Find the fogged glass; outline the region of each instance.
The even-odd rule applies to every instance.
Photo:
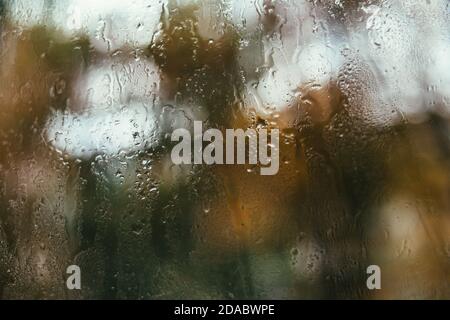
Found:
[[[450,9],[448,0],[321,0],[276,1],[264,0],[5,0],[0,2],[0,298],[116,299],[294,299],[317,298],[412,299],[450,299]],[[175,165],[171,159],[171,134],[177,127],[192,130],[194,121],[202,121],[204,128],[280,129],[279,172],[271,176],[260,175],[258,165]],[[77,265],[81,272],[81,290],[71,290],[67,285],[67,267]],[[370,266],[379,266],[382,288],[370,288]]]

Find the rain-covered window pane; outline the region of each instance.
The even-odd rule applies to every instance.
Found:
[[[127,0],[2,0],[0,6],[0,299],[9,299],[393,299],[450,299],[450,6],[448,0]],[[81,271],[81,282],[70,276]]]

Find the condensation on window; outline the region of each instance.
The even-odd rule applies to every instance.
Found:
[[[5,299],[352,299],[450,299],[450,7],[447,0],[297,0],[3,0],[0,7],[0,298]],[[279,171],[275,176],[260,175],[260,164],[223,165],[173,164],[171,133],[180,128],[192,131],[197,121],[206,129],[280,130]],[[66,286],[67,266],[80,266],[82,290],[71,290]],[[381,269],[381,288],[369,289],[367,269],[373,264]]]

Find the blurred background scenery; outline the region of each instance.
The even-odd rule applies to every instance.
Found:
[[[0,0],[0,299],[450,299],[450,2],[446,0]],[[177,128],[192,129],[194,120],[203,121],[204,128],[280,128],[280,172],[273,176],[261,176],[256,165],[174,165],[170,159],[172,131]],[[66,289],[66,267],[76,264],[81,268],[81,290]],[[366,268],[377,264],[381,270],[381,290],[368,290]]]

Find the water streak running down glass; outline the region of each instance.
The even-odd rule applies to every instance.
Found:
[[[0,299],[422,299],[450,299],[450,3],[446,0],[129,0],[0,0]],[[174,130],[185,129],[195,142],[194,122],[218,135],[232,129],[256,134],[279,131],[279,146],[266,137],[268,162],[261,164],[261,147],[243,134],[241,161],[175,163],[170,155],[176,143],[171,137]],[[81,272],[80,288],[67,286],[67,269]],[[261,169],[275,159],[279,161],[277,174],[261,175]],[[370,287],[368,270],[380,271],[381,283]],[[208,141],[200,140],[199,148],[207,148]]]

